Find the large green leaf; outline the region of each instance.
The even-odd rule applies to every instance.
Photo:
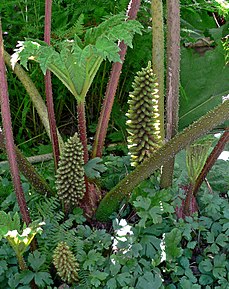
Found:
[[[181,48],[181,86],[180,109],[179,114],[180,118],[179,123],[179,129],[181,130],[210,110],[217,105],[222,102],[222,96],[229,94],[229,67],[225,65],[224,51],[221,43],[217,43],[219,44],[212,50],[207,51],[203,56],[200,55],[190,48]]]
[[[134,20],[126,21],[126,17],[124,14],[121,14],[110,17],[98,26],[87,30],[84,39],[81,40],[76,34],[74,39],[68,39],[62,42],[58,43],[58,51],[52,47],[41,41],[36,42],[30,41],[20,42],[16,51],[12,59],[14,63],[19,59],[21,60],[21,64],[26,67],[28,59],[34,60],[39,63],[44,74],[48,69],[54,73],[64,84],[76,98],[80,102],[84,101],[87,92],[103,60],[107,59],[112,62],[121,62],[119,51],[118,41],[124,41],[128,46],[132,47],[132,40],[135,33],[141,33],[142,25],[138,22]]]

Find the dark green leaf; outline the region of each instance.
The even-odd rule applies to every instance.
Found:
[[[214,283],[213,282],[213,278],[209,275],[201,274],[199,281],[200,285],[206,285]]]
[[[205,273],[212,271],[213,266],[210,260],[208,259],[204,259],[206,260],[201,261],[199,265],[199,268],[200,272]]]
[[[165,244],[166,260],[173,260],[178,257],[181,256],[182,252],[182,248],[178,247],[179,244],[181,240],[181,233],[179,229],[175,228],[169,233],[166,233],[165,236]]]
[[[45,256],[41,255],[41,253],[37,250],[32,253],[34,254],[29,254],[28,261],[30,262],[30,266],[32,267],[34,271],[38,271],[40,268],[44,263],[46,259]]]
[[[29,270],[25,270],[21,272],[20,275],[20,282],[24,284],[29,284],[34,277],[35,275],[36,274]]]
[[[37,286],[38,284],[39,288],[44,288],[44,286],[53,284],[53,282],[51,278],[51,275],[49,273],[45,272],[37,272],[35,275],[34,279]]]
[[[222,96],[229,94],[229,89],[228,85],[229,81],[229,66],[225,66],[224,52],[221,43],[214,48],[214,49],[207,52],[202,56],[191,49],[183,48],[181,50],[182,57],[181,58],[181,82],[182,88],[185,92],[185,94],[181,95],[180,102],[180,112],[179,127],[182,129],[222,102]]]
[[[157,289],[161,288],[162,283],[162,279],[161,278],[158,274],[154,274],[151,272],[146,272],[144,275],[138,278],[138,282],[136,286],[136,288],[141,289],[153,289],[151,288]]]

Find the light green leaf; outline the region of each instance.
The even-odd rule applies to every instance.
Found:
[[[136,200],[136,201],[133,202],[134,207],[140,209],[144,209],[144,211],[148,211],[151,205],[151,202],[149,198],[141,196],[138,196]]]
[[[90,160],[89,160],[87,164],[85,164],[84,168],[86,176],[90,179],[100,178],[101,176],[100,174],[106,171],[107,169],[105,165],[103,164],[102,163],[102,159],[98,157],[97,157]]]
[[[98,38],[98,40],[96,42],[95,46],[97,50],[97,51],[102,58],[105,59],[107,58],[110,62],[122,62],[118,53],[120,49],[119,48],[114,42],[107,37],[102,37],[104,38]]]

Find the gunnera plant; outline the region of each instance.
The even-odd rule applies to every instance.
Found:
[[[69,138],[65,144],[63,150],[61,154],[56,177],[57,193],[60,199],[63,200],[66,205],[78,205],[79,201],[83,198],[86,190],[84,176],[84,169],[83,148],[80,140],[76,132],[75,135]]]
[[[133,85],[134,91],[129,94],[129,109],[127,113],[128,120],[127,121],[127,130],[129,135],[127,139],[128,143],[129,152],[131,156],[131,165],[135,166],[139,164],[147,157],[153,152],[160,147],[162,142],[160,132],[160,125],[158,103],[159,96],[157,86],[158,88],[158,83],[156,81],[156,77],[151,66],[151,62],[149,62],[147,67],[138,72],[134,80]]]
[[[54,251],[53,258],[53,263],[57,271],[57,273],[61,278],[63,281],[68,283],[69,284],[73,283],[78,281],[78,277],[79,265],[69,247],[66,242],[60,242]]]

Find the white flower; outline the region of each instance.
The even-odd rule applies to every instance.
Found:
[[[4,237],[8,237],[8,236],[12,238],[16,238],[17,236],[18,235],[19,235],[17,230],[11,230],[13,231],[8,231],[4,236]]]
[[[27,237],[31,232],[31,228],[28,227],[24,229],[22,234],[19,236],[23,237]]]

